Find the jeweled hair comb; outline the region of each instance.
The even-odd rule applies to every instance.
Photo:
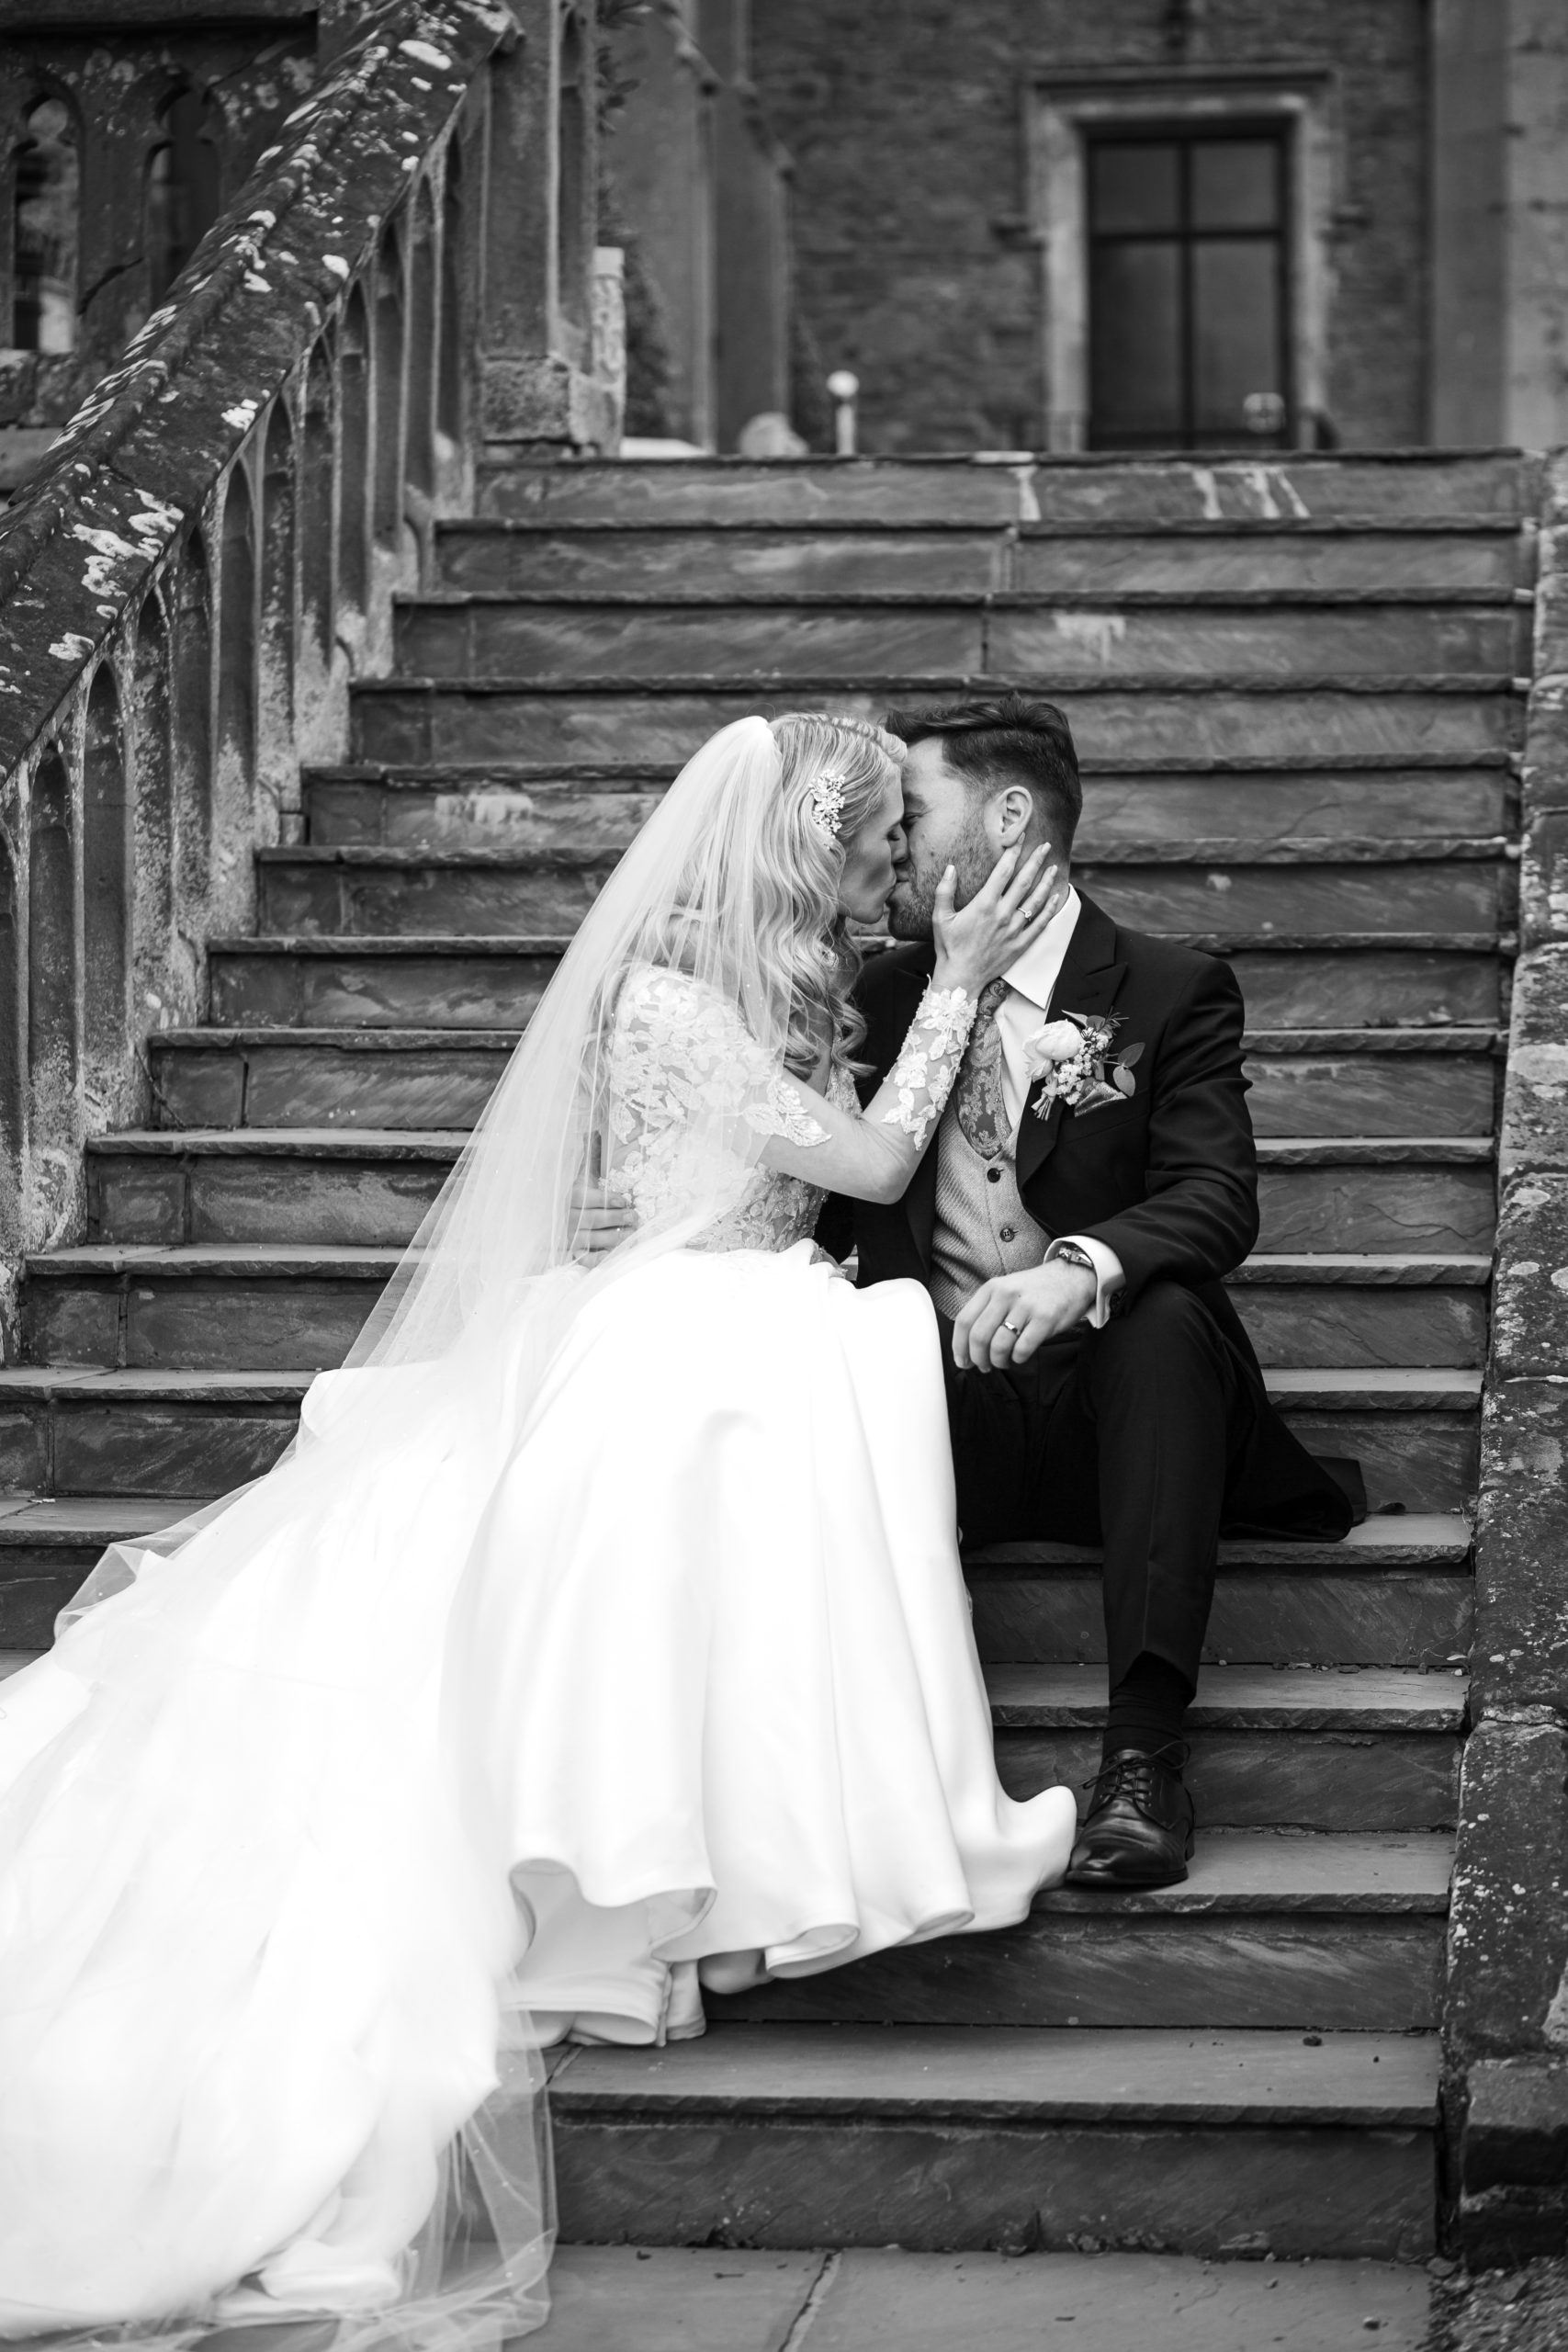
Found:
[[[835,841],[839,838],[847,789],[846,780],[835,775],[824,775],[814,781],[809,791],[807,804],[809,817],[819,829]]]

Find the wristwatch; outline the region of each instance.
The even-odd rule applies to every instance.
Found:
[[[1070,1263],[1086,1269],[1095,1276],[1098,1283],[1098,1270],[1093,1260],[1086,1250],[1071,1241],[1058,1244],[1054,1252],[1055,1261]]]

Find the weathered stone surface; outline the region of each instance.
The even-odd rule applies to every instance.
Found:
[[[1398,906],[1400,927],[1414,933],[1495,933],[1498,925],[1497,868],[1479,861],[1337,865],[1331,858],[1296,865],[1224,863],[1194,867],[1168,864],[1141,867],[1119,862],[1098,868],[1086,852],[1074,864],[1077,880],[1115,918],[1139,929],[1190,931],[1224,927],[1240,931],[1277,931],[1293,934],[1374,933],[1389,927],[1390,907]]]
[[[1063,697],[1082,752],[1107,763],[1135,757],[1195,767],[1211,761],[1392,758],[1413,764],[1506,752],[1518,736],[1518,705],[1506,693],[1342,690],[1263,685],[1253,693],[1202,680],[1203,694],[1180,692],[1177,682],[1144,692],[1077,679]],[[715,729],[779,696],[772,679],[749,691],[674,679],[662,683],[502,687],[363,681],[353,695],[354,758],[406,764],[624,757],[634,745],[638,757],[685,760]],[[886,678],[868,687],[853,681],[835,687],[835,707],[880,718],[897,682]],[[807,691],[814,682],[803,673],[790,682],[791,696]],[[934,678],[915,684],[936,695],[942,682]]]
[[[1495,1178],[1490,1165],[1365,1164],[1284,1167],[1264,1162],[1258,1182],[1261,1227],[1258,1247],[1267,1252],[1339,1250],[1351,1251],[1486,1252],[1492,1247],[1495,1219]]]
[[[1365,1568],[1342,1575],[1317,1568],[1304,1575],[1282,1571],[1221,1572],[1203,1649],[1205,1660],[1282,1664],[1305,1662],[1420,1668],[1450,1664],[1468,1655],[1472,1621],[1472,1582],[1467,1575],[1403,1569],[1378,1574]],[[971,1567],[968,1577],[981,1655],[994,1659],[1101,1661],[1106,1654],[1100,1573],[1058,1571],[1047,1577],[991,1576]]]
[[[781,2352],[829,2258],[825,2254],[729,2249],[721,2254],[700,2248],[558,2245],[551,2259],[548,2282],[551,2316],[537,2338],[541,2352]]]
[[[1500,1142],[1500,1170],[1505,1179],[1513,1174],[1568,1170],[1568,946],[1552,945],[1535,949],[1520,957],[1516,972]]]
[[[1406,1023],[1416,1026],[1495,1023],[1499,1015],[1499,967],[1495,955],[1443,953],[1439,950],[1387,948],[1268,949],[1251,942],[1247,949],[1229,954],[1254,1025],[1314,1026],[1347,1022],[1367,1025]]]
[[[1455,1873],[1447,2010],[1448,2062],[1461,2078],[1478,2059],[1549,2053],[1548,2023],[1568,1959],[1568,1736],[1556,1721],[1483,1715],[1466,1744]]]
[[[1515,1181],[1506,1191],[1498,1235],[1494,1336],[1495,1375],[1504,1381],[1568,1370],[1568,1176],[1532,1173]]]
[[[1564,1596],[1564,1563],[1568,1556],[1568,1370],[1551,1376],[1497,1381],[1484,1400],[1476,1552],[1475,1704],[1484,1712],[1534,1706],[1568,1707],[1568,1608]]]
[[[1360,1463],[1372,1511],[1395,1503],[1406,1510],[1464,1510],[1472,1505],[1479,1463],[1479,1420],[1474,1415],[1404,1412],[1331,1413],[1304,1408],[1289,1408],[1286,1416],[1312,1452],[1322,1454],[1353,1454]]]
[[[1413,2131],[1256,2130],[1239,2164],[1231,2131],[1015,2130],[840,2122],[803,2126],[773,2121],[764,2132],[739,2121],[587,2123],[553,2100],[558,2197],[563,2234],[621,2241],[637,2237],[783,2247],[807,2239],[873,2247],[895,2242],[916,2248],[1182,2247],[1201,2254],[1365,2255],[1419,2260],[1432,2246],[1433,2161],[1428,2135]]]
[[[1559,809],[1535,814],[1526,831],[1520,875],[1520,941],[1526,949],[1568,941],[1568,810]]]
[[[1445,1829],[1456,1819],[1459,1743],[1454,1734],[1337,1731],[1297,1735],[1282,1728],[1273,1732],[1204,1732],[1194,1735],[1186,1776],[1202,1826],[1245,1828],[1284,1826],[1324,1833]],[[1049,1784],[1066,1783],[1079,1792],[1080,1808],[1100,1759],[1099,1736],[1085,1732],[1002,1732],[997,1739],[998,1771],[1010,1794],[1025,1799]]]
[[[212,1017],[220,1023],[371,1028],[384,1026],[522,1028],[556,969],[557,956],[454,940],[376,943],[368,953],[306,938],[282,955],[229,945],[212,955]]]
[[[1247,1065],[1254,1085],[1249,1105],[1255,1130],[1262,1136],[1325,1136],[1483,1135],[1491,1132],[1495,1118],[1495,1067],[1488,1054],[1369,1053],[1343,1056],[1252,1052]]]
[[[1059,1915],[1040,1907],[1026,1926],[983,1939],[957,1938],[791,1982],[779,1982],[731,2002],[708,2001],[711,2020],[1116,2028],[1133,2017],[1145,2026],[1297,2030],[1430,2031],[1438,2023],[1443,1951],[1441,1918],[1318,1920],[1289,1917],[1135,1919]]]
[[[1190,2257],[1145,2254],[1034,2255],[1026,2260],[996,2255],[936,2256],[866,2250],[843,2255],[802,2341],[812,2352],[1038,2352],[1070,2324],[1073,2352],[1124,2352],[1143,2343],[1165,2352],[1253,2352],[1281,2342],[1307,2352],[1334,2352],[1361,2342],[1367,2330],[1383,2352],[1423,2352],[1431,2298],[1428,2276],[1418,2267],[1318,2259],[1309,2265],[1237,2261],[1208,2266]],[[631,2341],[608,2336],[595,2352],[634,2352]],[[635,2352],[667,2352],[664,2344],[650,2339]]]
[[[1469,2069],[1461,2162],[1467,2188],[1479,2191],[1507,2183],[1559,2188],[1568,2207],[1568,2061],[1559,2059],[1481,2060]]]
[[[1342,1284],[1314,1289],[1309,1279],[1295,1286],[1266,1289],[1255,1286],[1236,1292],[1236,1303],[1261,1364],[1303,1366],[1331,1363],[1340,1365],[1478,1365],[1485,1360],[1486,1294],[1481,1290],[1435,1285],[1419,1289],[1360,1288]]]
[[[752,462],[731,458],[684,463],[584,460],[567,469],[499,466],[486,469],[480,483],[481,512],[493,516],[542,517],[550,523],[814,524],[870,519],[909,524],[1132,521],[1146,527],[1224,518],[1252,524],[1304,513],[1314,519],[1427,517],[1435,513],[1514,519],[1535,492],[1507,455],[1314,455],[1293,450],[1280,464],[1161,458],[1084,461],[1032,457],[1004,465],[965,457]]]

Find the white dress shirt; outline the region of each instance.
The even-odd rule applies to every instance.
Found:
[[[1025,954],[1003,976],[1010,990],[998,1008],[996,1017],[1002,1055],[1001,1079],[1003,1100],[1015,1153],[1031,1084],[1026,1059],[1027,1045],[1049,1018],[1051,999],[1078,919],[1082,900],[1070,886],[1064,904]],[[1095,1328],[1101,1328],[1109,1317],[1111,1302],[1126,1279],[1118,1256],[1109,1246],[1090,1237],[1077,1234],[1057,1237],[1045,1251],[1046,1263],[1070,1240],[1092,1260],[1097,1278],[1096,1299],[1086,1318]]]

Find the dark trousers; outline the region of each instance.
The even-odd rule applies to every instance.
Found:
[[[1265,1474],[1271,1413],[1258,1375],[1195,1294],[1174,1283],[1156,1282],[1100,1331],[1084,1329],[1048,1343],[1019,1369],[982,1374],[953,1366],[951,1323],[941,1317],[961,1527],[965,1546],[1042,1539],[1104,1545],[1103,1598],[1111,1689],[1144,1651],[1164,1658],[1195,1686],[1213,1586],[1221,1525],[1268,1516],[1268,1498],[1253,1494]]]

